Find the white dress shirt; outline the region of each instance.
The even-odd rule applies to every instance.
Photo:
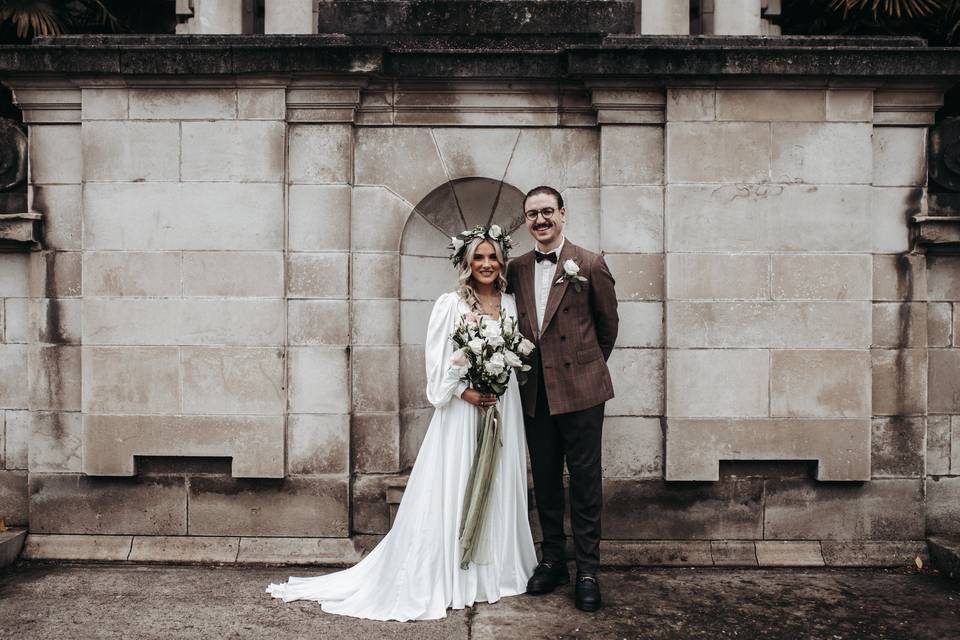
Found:
[[[534,276],[535,295],[538,325],[538,330],[542,328],[548,299],[550,291],[555,281],[555,276],[558,264],[545,260],[539,262],[535,262]],[[563,238],[560,244],[552,251],[541,253],[553,253],[557,255],[559,264],[559,257],[565,242],[565,238]]]

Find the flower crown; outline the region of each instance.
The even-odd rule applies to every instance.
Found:
[[[477,225],[470,230],[466,230],[451,238],[451,242],[447,247],[454,252],[448,257],[455,266],[462,264],[467,245],[477,238],[484,238],[499,243],[504,261],[509,260],[509,251],[513,248],[511,237],[505,233],[499,225],[494,224],[488,227]]]

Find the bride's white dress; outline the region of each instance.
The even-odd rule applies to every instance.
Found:
[[[405,489],[392,529],[365,559],[348,569],[323,576],[303,578],[291,577],[286,584],[270,584],[266,592],[286,601],[309,600],[320,602],[325,612],[378,620],[422,620],[444,618],[449,607],[460,609],[478,602],[495,602],[502,597],[522,594],[537,562],[528,519],[526,456],[522,409],[515,375],[498,404],[503,420],[503,445],[492,485],[479,561],[461,570],[458,536],[463,497],[476,446],[478,410],[458,397],[465,386],[448,367],[454,348],[450,337],[459,319],[469,310],[455,292],[443,294],[436,302],[429,321],[425,350],[428,401],[436,408]],[[517,311],[513,296],[503,294],[502,310],[516,319]]]

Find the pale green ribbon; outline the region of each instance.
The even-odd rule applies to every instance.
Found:
[[[494,407],[481,409],[478,418],[477,445],[464,497],[459,533],[462,551],[460,567],[466,569],[475,556],[484,527],[490,492],[502,442],[501,432],[502,420],[498,408]]]

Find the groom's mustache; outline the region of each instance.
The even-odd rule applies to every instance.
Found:
[[[545,222],[543,223],[535,224],[533,227],[534,230],[542,230],[552,228],[553,224],[549,222]]]

